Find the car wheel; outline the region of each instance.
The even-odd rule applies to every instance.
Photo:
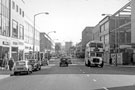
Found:
[[[39,70],[41,70],[41,66],[40,65]]]
[[[30,73],[29,69],[26,73],[28,75]]]
[[[88,61],[88,65],[86,66],[91,67],[91,65],[90,61]]]
[[[102,69],[104,65],[104,64],[103,62],[100,66]]]
[[[14,75],[17,75],[17,72],[14,72]]]
[[[88,63],[87,65],[85,60],[85,66],[88,66]]]

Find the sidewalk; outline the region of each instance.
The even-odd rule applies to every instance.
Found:
[[[0,66],[0,75],[9,75],[13,74],[13,71],[7,70],[5,68],[1,68]]]

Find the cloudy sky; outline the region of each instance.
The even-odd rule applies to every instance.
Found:
[[[49,35],[55,42],[61,41],[59,42],[72,41],[75,43],[80,41],[81,37],[81,33],[86,26],[94,26],[99,23],[98,22],[104,18],[104,17],[100,15],[104,13],[107,14],[112,14],[114,13],[127,3],[130,1],[128,0],[25,0],[26,8],[27,12],[26,10],[27,17],[28,16],[33,20],[34,13],[35,14],[42,12],[49,12],[49,15],[46,15],[42,14],[38,16],[36,16],[36,24],[40,29],[39,31],[48,33],[48,32],[55,31],[57,32],[55,33],[49,33]]]

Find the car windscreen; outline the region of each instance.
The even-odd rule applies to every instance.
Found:
[[[26,64],[26,62],[16,62],[16,66],[25,66]]]

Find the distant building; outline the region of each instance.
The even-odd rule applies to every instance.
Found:
[[[84,56],[83,57],[82,47],[82,43],[80,42],[77,44],[76,44],[75,48],[76,46],[75,54],[77,58],[83,58]]]
[[[56,42],[58,43],[55,43],[55,53],[58,57],[61,53],[62,51],[62,46],[60,42]]]
[[[86,27],[82,32],[82,42],[81,40],[82,44],[82,48],[83,56],[84,58],[86,44],[90,41],[93,40],[93,34],[92,34],[94,27]]]
[[[73,46],[71,41],[69,42],[65,42],[65,52],[68,54],[70,54],[70,47],[72,47]]]

